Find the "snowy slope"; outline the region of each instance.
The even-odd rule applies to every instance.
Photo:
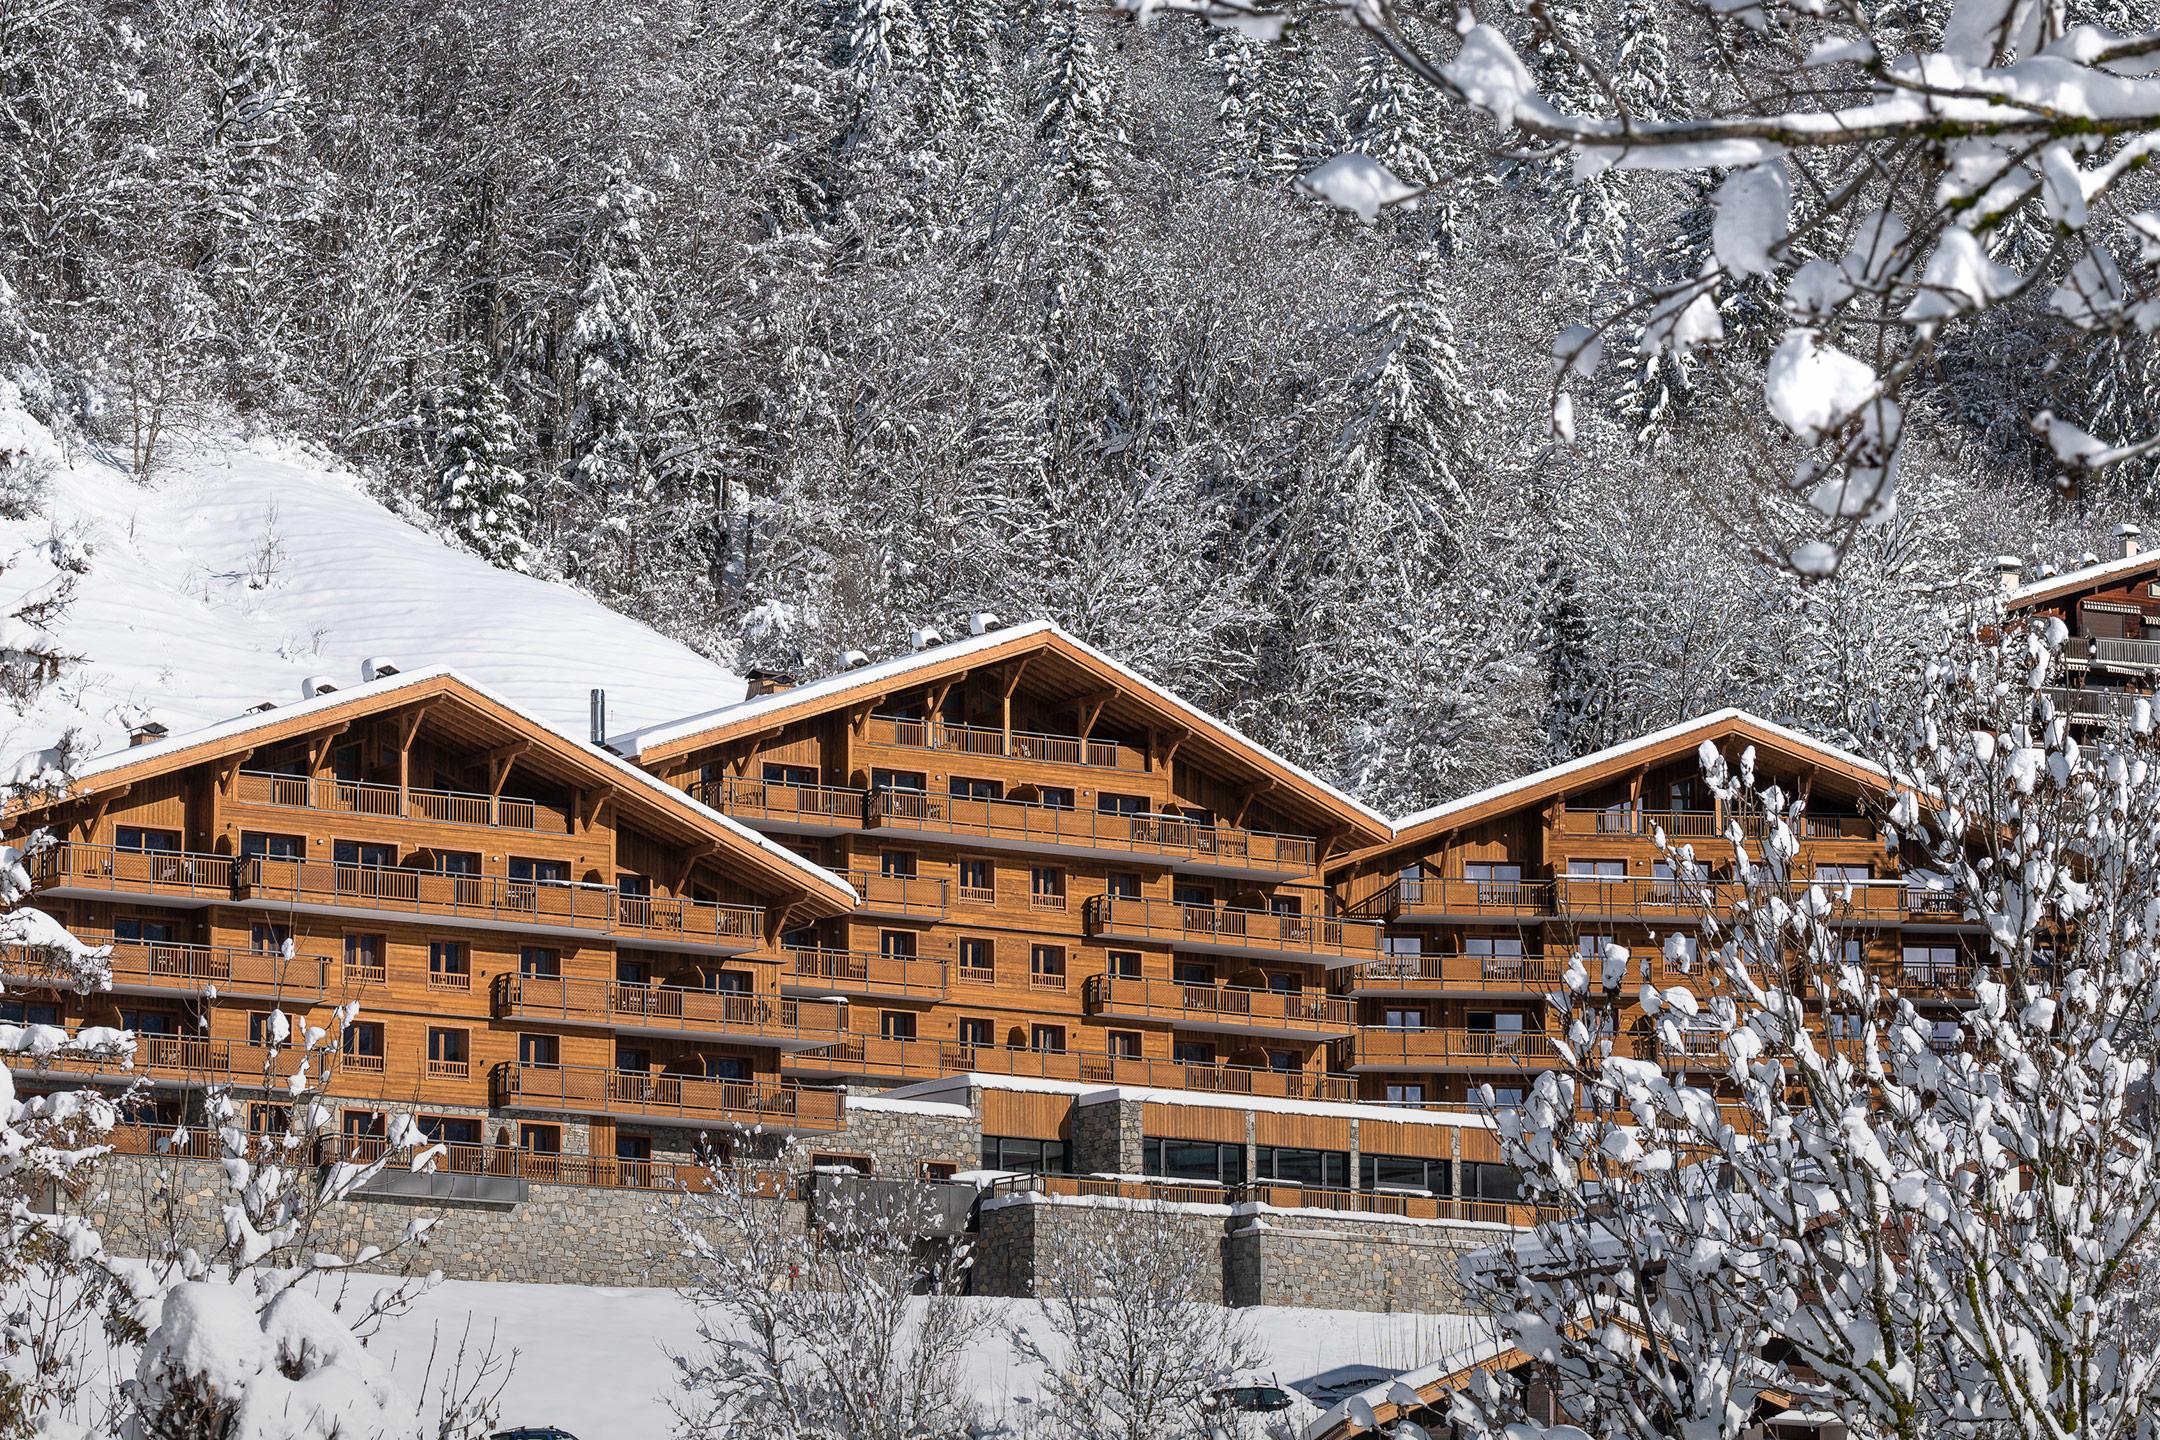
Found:
[[[48,746],[69,726],[81,726],[91,755],[122,745],[135,711],[146,711],[176,734],[233,716],[262,701],[296,702],[305,678],[320,674],[343,686],[359,682],[364,658],[385,657],[404,669],[446,664],[572,736],[586,735],[589,689],[607,690],[611,731],[635,728],[741,699],[744,686],[734,673],[563,586],[505,572],[448,547],[385,509],[331,461],[263,443],[194,446],[148,488],[91,455],[64,456],[0,387],[0,449],[28,450],[53,468],[43,517],[0,524],[0,556],[40,545],[58,531],[77,535],[90,549],[89,569],[54,634],[69,652],[84,657],[30,715],[0,719],[0,760]],[[44,578],[45,567],[26,559],[0,575],[0,593],[11,601]]]

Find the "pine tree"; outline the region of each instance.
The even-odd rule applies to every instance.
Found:
[[[1220,173],[1227,178],[1252,178],[1261,174],[1266,142],[1259,92],[1263,83],[1264,45],[1235,29],[1225,28],[1212,33],[1208,42],[1208,65],[1218,75],[1222,91],[1217,110],[1221,147]]]
[[[1046,41],[1050,69],[1040,95],[1037,130],[1055,185],[1084,230],[1095,235],[1104,223],[1111,186],[1110,149],[1118,137],[1109,112],[1108,86],[1075,0],[1068,0],[1056,10]]]
[[[524,572],[530,567],[531,552],[527,537],[532,511],[523,474],[510,462],[514,454],[514,425],[506,399],[477,357],[463,365],[457,386],[442,407],[437,509],[456,541],[501,568]]]
[[[1376,361],[1352,381],[1361,408],[1345,432],[1346,466],[1359,481],[1388,496],[1398,517],[1430,537],[1450,529],[1449,516],[1463,490],[1463,445],[1469,417],[1464,398],[1466,385],[1454,346],[1438,254],[1429,249],[1417,253],[1401,286],[1388,298],[1368,333],[1377,351]]]
[[[1259,144],[1258,154],[1260,173],[1280,179],[1301,175],[1340,149],[1336,120],[1323,99],[1332,79],[1312,40],[1310,19],[1300,17],[1287,23],[1276,40],[1260,48],[1253,121]]]

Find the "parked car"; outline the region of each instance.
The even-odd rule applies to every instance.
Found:
[[[554,1427],[523,1427],[495,1433],[490,1440],[577,1440],[570,1432]]]

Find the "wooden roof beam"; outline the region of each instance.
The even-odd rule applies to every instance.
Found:
[[[675,872],[669,883],[670,892],[679,899],[683,897],[692,871],[698,863],[717,852],[717,845],[708,841],[684,847],[678,854]]]
[[[349,722],[340,721],[317,732],[308,740],[308,772],[311,778],[319,774],[333,744],[349,730]]]
[[[487,770],[489,796],[493,799],[499,800],[513,763],[531,750],[530,740],[521,740],[490,749],[482,758]]]
[[[1081,697],[1078,703],[1080,719],[1077,733],[1083,745],[1090,739],[1104,709],[1110,701],[1116,698],[1117,692],[1113,690],[1105,690],[1092,695]]]
[[[1261,796],[1271,792],[1276,788],[1276,782],[1270,777],[1261,777],[1238,791],[1237,804],[1232,823],[1233,827],[1244,828],[1246,817],[1253,802]]]
[[[786,933],[794,916],[811,901],[811,894],[806,890],[795,890],[779,903],[767,906],[765,912],[765,945],[769,948],[777,947],[781,936]]]

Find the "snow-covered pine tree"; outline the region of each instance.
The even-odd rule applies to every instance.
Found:
[[[1208,67],[1218,78],[1221,90],[1216,112],[1219,131],[1219,175],[1244,179],[1260,175],[1266,148],[1259,92],[1263,83],[1264,45],[1233,28],[1214,30],[1207,42]]]
[[[1351,383],[1359,408],[1345,433],[1345,465],[1376,491],[1389,497],[1398,522],[1410,526],[1417,542],[1408,548],[1429,554],[1452,526],[1450,516],[1463,491],[1464,445],[1470,418],[1465,399],[1466,383],[1454,345],[1441,260],[1434,249],[1423,249],[1411,257],[1401,281],[1366,332],[1374,359]]]
[[[1049,68],[1039,96],[1037,132],[1056,190],[1065,203],[1076,230],[1094,245],[1106,220],[1111,184],[1110,153],[1119,136],[1110,112],[1108,86],[1077,0],[1068,0],[1054,9],[1045,42]]]
[[[530,568],[531,550],[527,537],[533,514],[524,476],[512,462],[516,452],[514,425],[506,400],[478,356],[468,357],[439,410],[437,510],[457,542],[498,566],[522,572]]]
[[[1340,150],[1341,134],[1329,99],[1334,80],[1322,50],[1314,43],[1311,18],[1300,15],[1285,24],[1279,38],[1261,48],[1254,92],[1252,127],[1258,140],[1259,170],[1264,175],[1285,179],[1301,175]]]

